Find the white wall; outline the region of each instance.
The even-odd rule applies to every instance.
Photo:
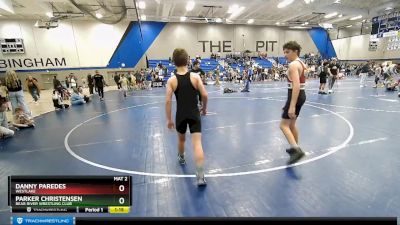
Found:
[[[332,42],[336,52],[339,59],[344,60],[358,60],[381,59],[389,59],[400,58],[400,50],[392,51],[386,51],[387,42],[387,38],[379,39],[378,49],[375,51],[369,51],[369,45],[370,35],[360,35],[352,37],[333,40]]]
[[[25,54],[0,54],[2,60],[14,59],[44,59],[65,58],[66,63],[65,68],[102,67],[106,66],[128,26],[128,22],[124,22],[114,25],[107,25],[92,21],[61,21],[58,28],[50,29],[41,29],[34,26],[35,20],[21,20],[17,21],[5,20],[0,20],[0,38],[20,38],[24,39]],[[199,54],[203,57],[209,57],[211,53],[209,46],[210,43],[206,43],[206,52],[203,52],[203,44],[198,41],[212,41],[215,46],[220,40],[222,48],[222,41],[231,41],[231,51],[256,50],[256,41],[278,41],[274,45],[274,50],[271,49],[272,43],[268,43],[269,47],[267,52],[269,56],[283,56],[282,46],[286,41],[297,40],[303,49],[303,53],[310,52],[318,52],[317,49],[307,31],[299,30],[288,30],[276,27],[238,25],[174,23],[168,23],[149,49],[147,55],[149,59],[165,59],[171,56],[173,49],[179,47],[185,48],[192,57]],[[26,69],[42,69],[55,68],[51,65],[38,65],[34,67],[20,67],[12,68],[17,70]],[[138,66],[144,66],[143,59]],[[243,44],[243,38],[244,34],[245,48]],[[217,53],[217,47],[212,51]],[[5,68],[0,68],[0,71],[5,71]]]
[[[213,45],[221,41],[222,48],[222,41],[231,41],[232,51],[240,51],[247,50],[256,51],[256,41],[278,41],[274,46],[274,51],[271,50],[271,43],[267,52],[269,56],[283,56],[282,46],[286,41],[295,40],[302,46],[302,53],[311,52],[317,53],[318,51],[308,32],[303,30],[289,30],[277,27],[261,26],[233,25],[213,24],[214,25],[206,24],[172,23],[169,22],[151,46],[147,53],[149,59],[164,59],[171,56],[173,49],[180,47],[186,49],[191,57],[198,55],[205,57],[210,57],[211,52],[209,47],[209,43],[206,44],[206,51],[203,53],[203,44],[198,41],[212,41]],[[245,47],[243,47],[243,35],[244,33]],[[213,53],[218,52],[215,47]],[[227,53],[220,53],[223,56]]]
[[[34,26],[35,21],[27,20],[14,21],[4,20],[0,20],[0,38],[21,38],[24,40],[25,54],[2,54],[0,59],[9,59],[42,58],[45,60],[48,58],[65,58],[67,68],[82,67],[101,67],[106,66],[125,31],[128,24],[127,22],[121,23],[114,25],[107,25],[92,21],[64,21],[60,22],[59,27],[51,29],[40,29]],[[34,68],[29,68],[23,67],[14,69],[39,69],[52,68],[52,66],[43,66],[40,64]],[[0,72],[6,70],[0,68]]]

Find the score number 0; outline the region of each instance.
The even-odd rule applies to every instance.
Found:
[[[124,197],[120,197],[119,200],[119,202],[122,206],[125,202],[125,198]],[[124,185],[120,185],[118,189],[119,189],[120,192],[124,192],[125,190],[125,186]]]

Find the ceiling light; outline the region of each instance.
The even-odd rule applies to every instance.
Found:
[[[180,18],[181,23],[182,22],[186,21],[187,17],[183,16],[181,17]]]
[[[249,24],[253,24],[254,23],[254,19],[250,19],[246,22]]]
[[[233,23],[233,21],[229,19],[226,19],[226,23]]]
[[[238,10],[239,8],[239,7],[236,3],[235,5],[231,5],[229,8],[227,13],[230,14],[231,14]]]
[[[4,10],[10,13],[15,14],[13,6],[13,2],[10,0],[0,0],[0,11],[3,10]]]
[[[341,0],[337,0],[333,3],[336,4],[341,4]]]
[[[387,10],[392,10],[394,8],[390,7],[388,7],[384,10],[389,11]]]
[[[144,21],[148,20],[147,19],[146,15],[141,15],[140,20]]]
[[[103,15],[99,13],[96,13],[95,16],[99,19],[103,18]]]
[[[140,1],[138,4],[139,9],[145,9],[146,7],[146,3],[144,1]]]
[[[345,27],[349,28],[353,26],[352,25],[348,25]]]
[[[314,2],[314,0],[304,0],[306,4],[308,4]]]
[[[341,15],[338,15],[338,19],[339,18],[343,17],[343,14],[339,14]]]
[[[307,27],[299,26],[293,26],[288,28],[292,29],[309,29]]]
[[[37,22],[33,25],[36,27],[39,27],[39,21],[35,21]]]
[[[310,23],[308,22],[303,23],[306,25],[307,25]]]
[[[350,18],[350,20],[355,20],[363,18],[362,17],[362,15],[360,15]]]
[[[276,22],[275,25],[280,25],[280,22]]]
[[[277,6],[279,8],[283,8],[289,5],[295,1],[293,0],[284,0],[280,2]]]
[[[233,10],[229,9],[228,12],[231,10],[232,12],[230,17],[228,18],[230,19],[234,19],[239,15],[242,13],[245,8],[245,7],[242,6],[237,8],[235,7],[237,6],[233,7]]]
[[[51,12],[47,12],[46,15],[50,18],[54,17],[53,16],[53,13]]]
[[[323,23],[319,25],[325,29],[333,29],[333,25],[329,23]]]
[[[331,18],[337,15],[338,13],[337,12],[333,12],[333,13],[328,14],[323,17],[327,19],[330,18]]]
[[[216,20],[214,20],[218,23],[221,23],[222,21],[222,19],[220,18],[216,18]]]
[[[194,1],[189,1],[188,3],[187,1],[186,10],[189,11],[190,11],[194,9],[195,3]]]

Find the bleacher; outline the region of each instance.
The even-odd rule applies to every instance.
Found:
[[[207,73],[208,72],[216,69],[219,64],[219,62],[217,60],[213,59],[201,59],[200,67],[203,71]],[[222,67],[221,68],[222,70]]]
[[[283,64],[284,65],[288,64],[287,59],[284,57],[278,57],[279,63],[279,64]]]
[[[170,63],[168,59],[156,59],[152,60],[149,60],[149,66],[150,68],[154,68],[160,63],[168,69],[168,74],[164,77],[164,81],[168,80],[171,75],[171,71],[172,73],[175,69],[175,66],[171,63]],[[208,72],[216,69],[219,64],[218,60],[207,58],[201,60],[200,68],[206,73]],[[274,60],[270,58],[266,59],[257,58],[253,58],[254,61],[259,65],[264,68],[270,68],[273,66],[273,62]],[[229,65],[233,68],[239,68],[241,72],[245,69],[244,65],[241,65],[233,63],[233,64]],[[285,57],[278,57],[279,63],[284,65],[288,63]],[[225,69],[221,66],[220,69],[222,71]],[[193,63],[194,59],[192,59]]]
[[[172,73],[175,69],[175,66],[167,60],[161,59],[162,60],[155,59],[157,60],[149,60],[149,66],[150,68],[154,68],[160,63],[168,69],[168,74],[164,77],[164,81],[168,80],[171,75],[171,71]],[[219,64],[217,60],[213,59],[205,58],[207,59],[201,59],[201,61],[200,68],[206,73],[212,70],[215,70]],[[194,60],[195,59],[190,60],[193,62]],[[221,69],[223,69],[222,66]]]
[[[255,58],[253,59],[255,62],[256,63],[263,68],[270,68],[274,65],[273,64],[269,59]]]

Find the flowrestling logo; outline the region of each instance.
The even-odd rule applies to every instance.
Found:
[[[51,225],[55,224],[60,225],[73,225],[74,218],[72,217],[16,217],[12,218],[12,224],[15,225]]]

